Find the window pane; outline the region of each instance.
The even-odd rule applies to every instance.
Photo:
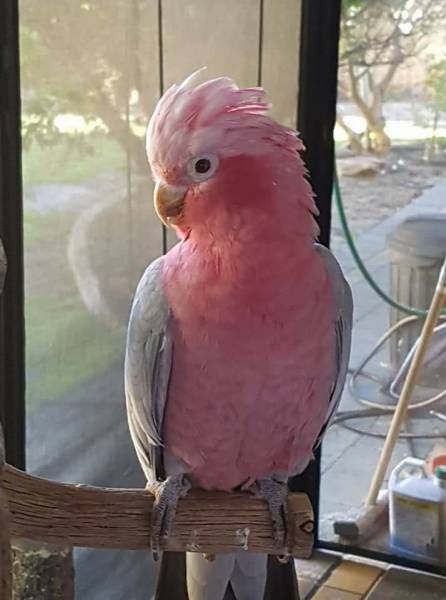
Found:
[[[423,2],[380,0],[373,2],[344,0],[342,10],[339,76],[338,116],[335,134],[341,195],[353,241],[373,281],[387,294],[401,303],[423,309],[428,307],[446,249],[445,169],[446,165],[446,64],[444,59],[446,14],[444,1]],[[366,497],[400,391],[402,380],[396,381],[396,375],[420,331],[420,323],[403,324],[381,347],[377,347],[380,337],[407,314],[393,308],[371,288],[352,255],[335,205],[333,211],[332,248],[343,266],[354,293],[355,306],[350,386],[345,390],[337,423],[328,433],[323,445],[320,537],[327,541],[339,541],[333,530],[334,521],[354,519]],[[429,413],[431,408],[445,413],[445,393],[440,400],[417,411],[410,411],[392,457],[386,480],[394,467],[407,456],[425,459],[446,434],[444,423]],[[435,357],[432,352],[411,402],[418,403],[445,391],[445,354],[438,351],[446,339],[443,332],[438,338]],[[388,527],[382,523],[375,523],[368,533],[370,539],[352,542],[368,549],[397,553],[389,547]],[[360,418],[353,418],[358,410]]]
[[[144,153],[144,129],[160,91],[157,40],[157,10],[155,2],[73,2],[69,0],[36,2],[24,0],[20,4],[22,92],[26,311],[27,423],[27,462],[29,471],[52,479],[118,487],[142,487],[145,483],[130,442],[125,413],[122,366],[128,312],[134,288],[145,266],[162,252],[162,231],[151,205],[152,183]],[[79,599],[146,598],[153,588],[154,570],[149,553],[94,551],[80,549],[76,551],[76,592]]]
[[[261,79],[269,90],[277,118],[292,126],[296,118],[300,2],[284,0],[279,11],[271,1],[265,0],[261,20],[259,0],[217,2],[162,0],[20,0],[25,250],[27,383],[27,460],[29,471],[56,480],[111,486],[144,486],[144,481],[130,442],[124,408],[122,364],[129,305],[142,269],[163,251],[162,231],[151,205],[152,184],[145,158],[144,135],[147,122],[161,90],[206,64],[208,77],[229,75],[241,85],[257,85]],[[82,600],[143,600],[154,591],[155,570],[149,554],[82,550],[76,552],[76,597]],[[208,24],[213,23],[213,36],[208,36]]]

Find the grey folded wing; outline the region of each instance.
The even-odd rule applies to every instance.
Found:
[[[347,375],[350,357],[353,319],[353,301],[350,287],[343,274],[339,264],[330,250],[320,244],[316,244],[315,246],[325,264],[332,287],[335,304],[335,316],[334,329],[336,340],[336,370],[332,388],[327,408],[327,416],[317,441],[316,446],[319,444],[326,430],[329,426],[335,414],[341,399]]]
[[[172,362],[172,338],[169,325],[170,310],[162,288],[161,277],[163,258],[161,257],[152,263],[146,270],[137,287],[129,319],[125,363],[125,389],[127,412],[130,431],[137,455],[147,479],[163,478],[162,433],[163,421]]]

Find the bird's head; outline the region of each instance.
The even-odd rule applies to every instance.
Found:
[[[240,227],[242,222],[271,217],[271,211],[282,212],[287,219],[287,199],[305,206],[307,214],[315,212],[311,189],[305,178],[305,168],[298,154],[303,146],[295,131],[280,125],[267,115],[270,106],[261,87],[239,89],[229,78],[219,78],[197,85],[199,70],[179,85],[173,85],[159,101],[148,126],[146,145],[147,155],[156,184],[154,198],[156,212],[166,225],[174,226],[181,238],[194,229],[215,233],[219,228]],[[283,201],[275,201],[279,195]]]

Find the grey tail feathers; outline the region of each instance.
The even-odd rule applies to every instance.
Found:
[[[174,552],[163,552],[158,574],[155,596],[155,600],[189,600],[186,585],[186,553]],[[268,572],[265,592],[262,600],[299,600],[299,596],[295,566],[292,560],[285,564],[278,561],[275,556],[269,555],[268,560]],[[234,600],[234,594],[231,585],[229,585],[226,594],[225,600]],[[300,489],[309,490],[308,485]]]
[[[261,600],[264,595],[267,576],[267,555],[248,553],[218,554],[213,562],[208,560],[200,553],[186,553],[186,575],[189,600],[224,600],[226,591],[230,582],[236,600]]]

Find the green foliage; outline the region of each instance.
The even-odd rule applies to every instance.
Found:
[[[344,16],[351,16],[357,11],[365,6],[366,2],[366,0],[343,0],[342,3],[342,11]]]
[[[446,3],[442,0],[419,0],[415,2],[411,0],[344,0],[342,4],[341,23],[341,37],[340,52],[341,64],[346,61],[355,66],[365,68],[372,68],[378,66],[388,66],[396,62],[400,63],[408,57],[414,55],[418,45],[424,36],[432,33],[436,29],[441,28],[441,23],[446,17]]]
[[[87,312],[78,297],[77,292],[73,287],[73,295],[65,294],[62,298],[52,293],[39,295],[33,294],[32,299],[28,299],[25,307],[27,338],[26,350],[27,378],[27,392],[28,406],[35,407],[36,403],[46,400],[54,400],[73,389],[77,389],[90,378],[106,370],[120,355],[119,349],[123,347],[123,341],[118,333],[109,329],[95,317]]]
[[[60,237],[69,233],[73,220],[73,215],[65,212],[53,211],[44,213],[34,210],[25,209],[23,217],[24,238],[26,250],[28,253],[40,243],[44,241],[51,240],[52,236]]]
[[[41,144],[34,142],[25,147],[22,158],[23,164],[23,175],[25,187],[42,183],[76,183],[83,182],[109,171],[124,170],[125,166],[125,155],[123,150],[115,140],[109,136],[97,134],[75,140],[67,135],[59,136],[51,142]]]
[[[383,109],[384,99],[389,96],[388,90],[398,70],[405,61],[417,56],[420,48],[429,36],[444,29],[446,21],[446,2],[442,0],[346,0],[342,3],[341,24],[341,33],[339,53],[339,86],[340,98],[353,102],[366,122],[365,134],[361,140],[353,130],[348,133],[350,147],[358,151],[364,150],[381,154],[387,153],[391,146],[391,141],[385,129],[386,120]],[[343,129],[348,132],[348,127],[342,119],[342,115],[338,115],[338,122],[342,123]]]
[[[437,112],[446,111],[446,58],[431,65],[428,69],[428,73],[425,82],[428,92],[429,92],[430,104],[433,110]]]
[[[56,144],[62,135],[55,123],[55,118],[62,114],[82,115],[89,130],[98,121],[104,124],[109,132],[122,147],[130,149],[132,160],[140,167],[145,164],[141,141],[128,126],[127,113],[132,126],[145,125],[153,103],[153,89],[148,83],[151,79],[147,57],[147,42],[151,37],[152,23],[148,12],[150,3],[142,3],[136,0],[29,0],[20,0],[20,33],[22,100],[22,109],[26,117],[23,121],[23,138],[25,147],[36,141],[41,146]],[[71,136],[73,144],[84,145],[86,140],[77,133]]]

